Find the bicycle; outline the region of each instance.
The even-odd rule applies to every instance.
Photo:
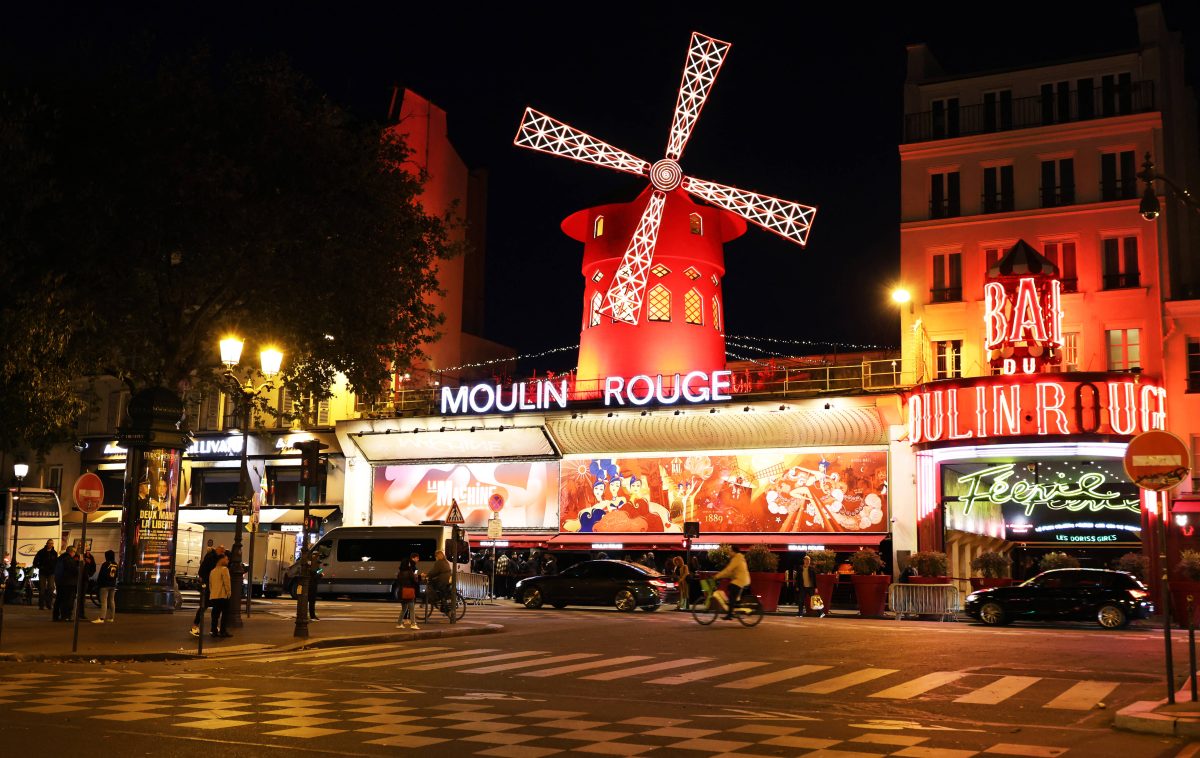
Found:
[[[693,605],[692,612],[694,618],[700,625],[710,625],[727,609],[714,597],[717,587],[717,582],[711,579],[701,579],[700,584],[705,596],[701,602]],[[734,604],[732,614],[741,624],[747,627],[753,627],[762,621],[764,614],[763,608],[756,595],[748,587],[743,589],[741,598]]]
[[[448,598],[439,596],[439,592],[428,585],[424,586],[424,600],[422,612],[422,621],[427,621],[431,618],[435,606],[445,616],[450,617],[450,610]],[[460,620],[465,616],[466,602],[461,592],[456,590],[457,600],[454,617],[455,621]]]

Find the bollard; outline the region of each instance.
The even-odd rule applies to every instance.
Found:
[[[1189,654],[1189,668],[1191,688],[1191,696],[1192,702],[1197,702],[1197,690],[1196,673],[1197,669],[1196,660],[1195,632],[1194,615],[1194,596],[1189,594],[1187,597],[1187,607]]]

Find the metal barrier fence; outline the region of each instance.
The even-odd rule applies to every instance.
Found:
[[[897,620],[901,620],[903,616],[938,615],[944,622],[947,618],[953,620],[957,612],[961,610],[961,595],[954,584],[924,584],[892,583],[889,588],[889,605],[895,614]]]
[[[482,573],[458,573],[458,589],[466,600],[478,602],[487,599],[489,595],[489,588],[490,576]]]

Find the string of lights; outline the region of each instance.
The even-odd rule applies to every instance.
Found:
[[[760,360],[747,356],[740,355],[730,350],[726,349],[725,353],[728,358],[732,358],[736,360],[749,362],[767,368],[773,368],[769,364]]]
[[[522,360],[538,358],[553,354],[579,349],[579,344],[547,349],[536,353],[529,353],[510,357],[491,359],[483,361],[438,369],[435,373],[449,373],[468,369],[479,368],[506,363],[517,362]]]
[[[744,342],[761,342],[785,345],[798,345],[816,347],[825,346],[853,350],[896,350],[895,346],[872,344],[862,344],[827,341],[799,340],[725,334],[726,340],[736,340]]]

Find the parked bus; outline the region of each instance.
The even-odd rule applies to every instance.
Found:
[[[19,501],[17,505],[17,564],[29,568],[35,556],[45,545],[47,540],[54,540],[56,550],[62,550],[62,513],[58,496],[53,490],[32,488],[21,488]],[[0,522],[0,550],[6,561],[12,552],[14,532],[13,515],[13,506],[18,491],[14,488],[7,491],[2,503],[3,513]]]

